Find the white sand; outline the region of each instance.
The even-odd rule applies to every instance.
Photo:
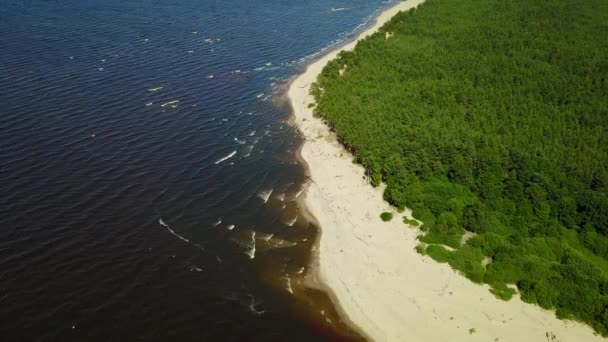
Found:
[[[475,284],[458,274],[445,264],[440,264],[415,252],[417,229],[406,226],[398,215],[389,223],[381,222],[379,213],[390,209],[388,204],[382,200],[382,188],[373,188],[363,180],[364,168],[351,162],[352,156],[341,147],[320,119],[314,118],[307,104],[315,102],[308,90],[326,63],[335,57],[339,51],[354,48],[354,42],[329,53],[309,66],[290,86],[288,93],[295,115],[295,120],[306,139],[301,151],[302,158],[308,163],[311,180],[303,202],[323,230],[318,245],[318,274],[314,275],[333,292],[334,301],[347,318],[372,339],[379,341],[585,341],[603,340],[585,324],[557,319],[553,312],[544,310],[537,306],[523,303],[518,296],[507,302],[496,299],[485,286]],[[400,10],[408,10],[424,0],[409,0],[400,3],[382,13],[374,26],[362,33],[357,39],[365,37],[376,30]]]

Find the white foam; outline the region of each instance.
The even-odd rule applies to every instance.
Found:
[[[257,130],[254,130],[250,132],[249,135],[250,136],[251,136],[255,135],[256,131]]]
[[[239,140],[239,139],[235,137],[234,140],[236,142],[241,145],[246,143],[247,142],[243,140]]]
[[[273,64],[270,62],[265,64],[266,66],[270,66]]]
[[[332,6],[331,11],[332,12],[343,11],[347,9],[342,7],[340,8],[333,8]]]
[[[287,291],[291,293],[292,295],[293,293],[293,289],[291,285],[291,278],[290,280],[289,276],[287,276],[285,277],[286,281],[286,287]]]
[[[191,54],[195,51],[192,50],[188,50],[190,51],[187,51],[187,53]]]
[[[188,239],[178,234],[167,224],[161,219],[163,218],[159,218],[159,224],[166,228],[170,233],[178,238],[183,241],[195,247],[196,247],[202,251],[204,251],[204,248],[198,244],[194,243],[193,243]]]
[[[264,96],[264,93],[260,93],[262,94],[258,94],[257,97],[258,98],[262,98],[260,97]]]
[[[254,147],[253,145],[248,145],[250,146],[246,146],[244,150],[246,151],[245,155],[242,157],[246,158],[250,156],[252,151]]]
[[[264,314],[265,310],[257,310],[255,307],[256,304],[255,303],[252,295],[252,302],[249,306],[249,310],[254,313],[258,315]]]
[[[103,71],[105,69],[103,68],[98,68],[99,71]]]
[[[231,152],[231,153],[224,157],[218,160],[214,163],[216,165],[234,156],[237,152],[236,150],[234,151]]]
[[[297,214],[295,217],[287,221],[286,224],[287,225],[291,227],[297,220]]]
[[[295,194],[294,199],[299,197],[302,193],[304,191],[304,187],[303,187]]]
[[[172,106],[172,108],[175,104],[179,103],[179,100],[173,100],[162,104],[161,107]]]
[[[235,227],[235,225],[233,224],[228,226],[225,228],[229,231],[233,230]]]
[[[285,198],[285,193],[281,193],[276,195],[273,197],[277,199],[282,202],[283,202]]]
[[[172,234],[182,240],[188,243],[190,243],[190,240],[176,233],[170,227],[170,226],[163,221],[162,218],[159,218],[159,224],[160,224],[166,228]]]
[[[264,200],[264,203],[267,203],[268,200],[273,191],[273,189],[269,189],[271,190],[265,190],[261,191],[256,195],[260,198]]]
[[[164,86],[159,86],[161,87],[151,88],[146,91],[151,92],[155,92],[160,90],[164,88]]]
[[[190,33],[194,34],[198,34],[198,32],[197,31],[193,31]]]
[[[251,245],[249,250],[247,253],[250,259],[254,259],[255,257],[256,248],[255,243],[256,242],[255,238],[256,232],[254,231],[252,231],[251,240]]]
[[[146,106],[150,106],[153,105],[153,102],[150,102],[146,103]]]
[[[260,239],[266,241],[264,242],[268,242],[274,235],[275,234],[266,234],[260,233],[257,235],[263,235],[259,237]]]
[[[212,224],[214,226],[212,227],[216,227],[222,222],[222,218],[219,218],[217,221]]]
[[[267,242],[269,248],[276,249],[288,248],[297,245],[297,243],[278,238],[273,237],[268,241]]]
[[[305,267],[301,267],[297,273],[298,275],[303,273],[305,269]]]
[[[212,74],[206,77],[208,79],[213,79],[214,77],[214,75]]]
[[[192,272],[201,272],[204,270],[201,268],[197,267],[193,265],[191,266],[190,266],[189,270]]]

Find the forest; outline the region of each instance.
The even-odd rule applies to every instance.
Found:
[[[367,171],[372,185],[387,184],[383,197],[398,209],[411,208],[415,219],[422,221],[418,251],[454,268],[475,282],[489,284],[494,295],[507,301],[517,292],[523,300],[555,311],[558,317],[584,321],[601,334],[608,335],[608,0],[428,0],[418,8],[398,14],[378,32],[358,43],[354,51],[343,52],[326,66],[311,90],[316,99],[315,114],[323,118]]]

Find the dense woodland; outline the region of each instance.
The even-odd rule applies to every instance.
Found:
[[[386,182],[385,199],[398,208],[409,207],[423,224],[419,251],[441,262],[446,262],[475,282],[489,284],[496,296],[508,300],[515,292],[509,285],[514,283],[524,301],[555,310],[559,317],[584,321],[606,336],[608,329],[608,0],[428,0],[420,8],[396,16],[376,34],[358,44],[354,52],[342,52],[337,59],[328,64],[311,90],[317,101],[316,110],[337,133],[342,142],[368,171],[373,185]]]

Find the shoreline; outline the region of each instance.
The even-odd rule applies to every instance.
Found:
[[[375,32],[400,11],[406,11],[421,4],[425,0],[409,0],[400,2],[379,13],[372,21],[372,25],[357,35],[355,39],[330,50],[307,66],[303,73],[294,78],[288,85],[287,96],[293,112],[292,120],[302,134],[304,141],[297,154],[310,178],[299,201],[303,215],[319,228],[311,255],[310,270],[305,278],[305,285],[326,292],[333,302],[344,323],[368,340],[391,341],[434,341],[439,340],[462,341],[604,341],[589,326],[577,322],[557,319],[554,312],[521,301],[517,294],[508,303],[497,299],[488,291],[488,286],[475,284],[449,267],[415,252],[419,230],[405,225],[398,214],[391,222],[384,222],[378,217],[382,211],[396,212],[382,198],[383,186],[374,188],[362,178],[364,171],[361,165],[352,164],[352,155],[339,144],[335,136],[320,118],[315,117],[307,104],[315,102],[308,90],[325,65],[343,50],[352,50],[358,41]]]

